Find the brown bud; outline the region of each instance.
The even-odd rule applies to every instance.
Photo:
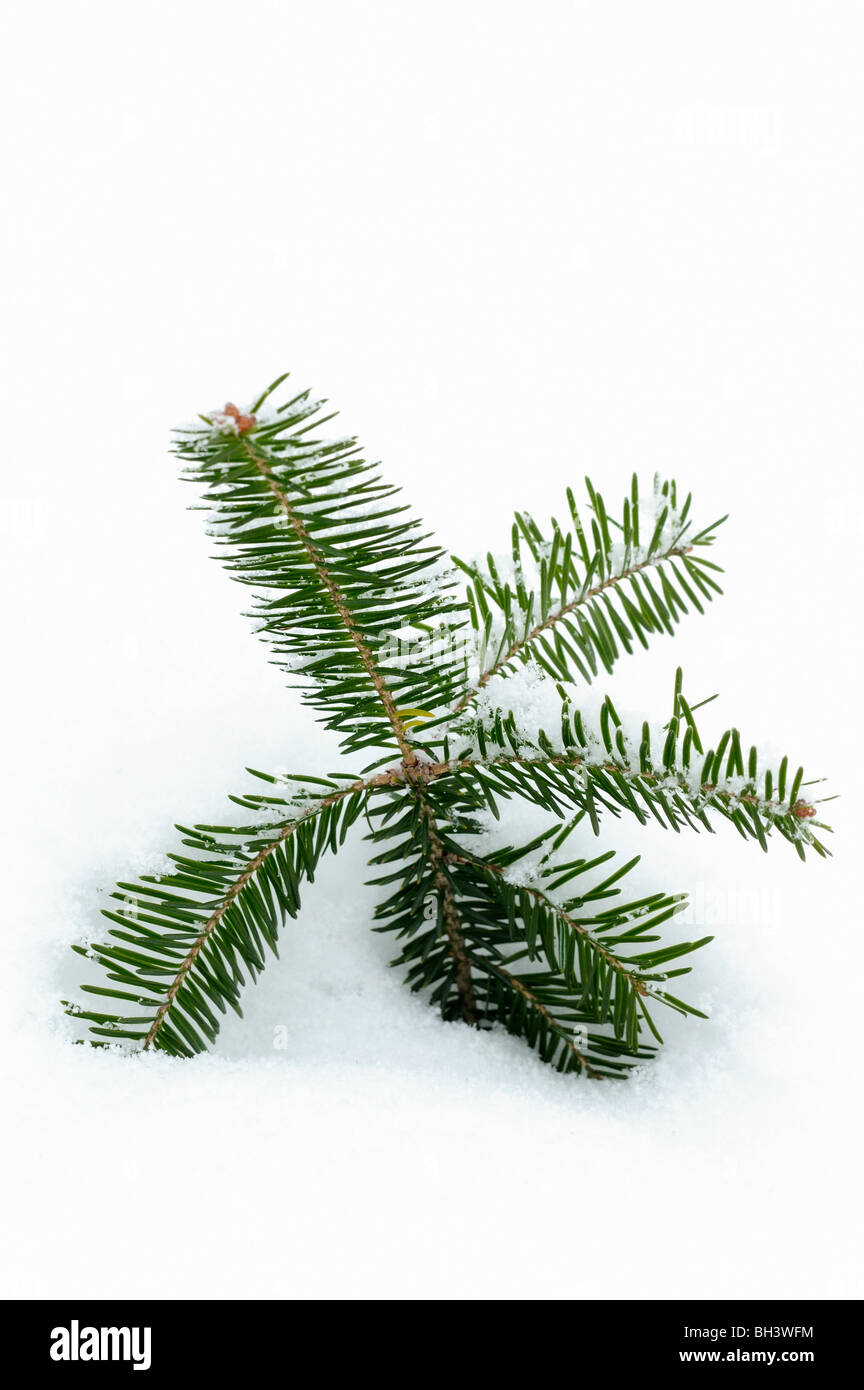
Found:
[[[794,803],[791,809],[792,814],[799,819],[804,819],[815,816],[816,812],[816,808],[800,799]]]

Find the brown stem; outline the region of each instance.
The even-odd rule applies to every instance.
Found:
[[[426,823],[429,840],[433,882],[442,904],[442,918],[455,968],[455,981],[460,1004],[461,1018],[468,1024],[475,1025],[478,1020],[478,1011],[469,958],[452,884],[445,867],[448,859],[441,841],[436,820],[425,791],[422,779],[415,782],[412,770],[410,782]]]
[[[654,773],[638,770],[612,762],[594,763],[580,755],[556,755],[533,758],[503,754],[497,758],[464,758],[455,762],[443,761],[435,763],[418,761],[411,774],[415,781],[430,782],[451,772],[469,770],[473,767],[517,766],[586,767],[594,766],[605,772],[622,775],[627,780],[641,780],[652,784],[662,780]],[[762,808],[780,808],[781,802],[751,794],[734,794],[717,788],[717,784],[703,783],[698,790],[703,794],[727,801],[736,800]],[[399,785],[407,779],[399,768],[387,770],[370,779],[369,786]],[[788,812],[797,819],[808,819],[816,809],[800,799]],[[682,785],[679,790],[686,791],[690,789]]]

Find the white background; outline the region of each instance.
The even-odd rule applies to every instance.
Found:
[[[6,11],[2,551],[4,609],[2,989],[4,1292],[10,1296],[487,1297],[860,1296],[860,1103],[859,644],[862,313],[862,19],[855,3],[248,3],[12,4]],[[671,1029],[666,1054],[639,1083],[596,1086],[548,1073],[518,1041],[444,1025],[387,970],[390,942],[370,934],[360,841],[322,875],[275,965],[212,1057],[187,1065],[154,1055],[134,1061],[69,1046],[57,1003],[79,976],[67,944],[92,927],[111,882],[157,862],[176,821],[220,816],[246,765],[330,769],[337,756],[250,636],[241,591],[207,558],[210,548],[166,448],[170,425],[231,398],[243,401],[284,368],[329,398],[446,542],[460,553],[505,546],[515,505],[546,516],[586,471],[614,498],[633,469],[671,472],[693,489],[702,521],[732,511],[717,554],[728,570],[725,599],[615,674],[624,704],[663,710],[680,659],[694,698],[722,691],[710,714],[830,778],[833,861],[801,863],[783,842],[767,856],[723,826],[715,838],[612,831],[611,844],[641,848],[652,883],[695,893],[694,926],[716,932],[686,991],[713,1019]]]

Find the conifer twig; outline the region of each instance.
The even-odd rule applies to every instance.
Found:
[[[513,642],[506,652],[498,658],[492,666],[482,673],[476,684],[466,692],[454,706],[453,713],[458,715],[473,702],[484,687],[539,637],[569,614],[575,612],[586,603],[622,581],[673,557],[682,557],[691,552],[692,546],[672,548],[660,555],[651,557],[638,564],[632,565],[616,575],[611,575],[601,583],[583,592],[579,596],[547,616],[521,638]]]
[[[358,629],[350,610],[319,549],[312,540],[302,520],[297,515],[288,498],[275,477],[270,463],[244,440],[246,454],[263,477],[306,552],[322,585],[350,636],[352,641],[383,706],[405,763],[409,767],[417,760],[415,750],[408,740],[404,724],[397,710],[393,696],[376,665],[371,652]]]
[[[594,717],[580,709],[578,690],[639,643],[644,646],[721,593],[707,551],[719,523],[695,532],[674,482],[656,478],[646,506],[635,478],[617,516],[586,479],[590,516],[585,525],[568,489],[571,524],[545,537],[530,515],[515,514],[511,571],[489,553],[484,567],[448,559],[350,439],[324,440],[313,431],[331,417],[303,390],[273,410],[267,404],[282,376],[247,409],[230,403],[177,432],[176,451],[199,486],[229,573],[256,591],[252,615],[258,632],[345,753],[368,750],[360,775],[294,776],[295,790],[281,795],[284,776],[249,770],[271,788],[230,798],[255,815],[251,824],[178,826],[183,848],[168,854],[169,868],[118,884],[101,911],[110,924],[106,938],[72,947],[103,971],[80,986],[88,1006],[66,1001],[67,1013],[86,1023],[94,1046],[130,1045],[187,1059],[215,1044],[226,1009],[240,1013],[241,990],[259,977],[325,853],[338,851],[353,824],[365,816],[383,894],[374,919],[400,942],[395,961],[411,989],[422,991],[446,1019],[509,1030],[551,1066],[595,1079],[620,1077],[655,1051],[641,1041],[643,1025],[660,1042],[647,1000],[687,1015],[699,1012],[667,991],[665,981],[690,970],[677,963],[711,939],[663,945],[655,930],[683,907],[684,895],[653,892],[629,904],[618,896],[635,859],[595,883],[592,871],[614,857],[613,849],[563,862],[558,851],[579,823],[599,836],[601,812],[656,820],[674,830],[709,828],[718,816],[765,849],[771,834],[826,856],[803,768],[791,775],[787,757],[770,767],[729,728],[706,753],[677,673],[671,718],[654,734],[647,722],[628,735],[608,695]],[[548,830],[531,842],[482,854],[483,816],[515,797],[554,817]],[[505,679],[477,699],[512,663],[529,661],[554,682],[561,704],[551,739],[513,695],[519,683]],[[472,689],[462,645],[435,643],[449,624],[498,647]],[[545,850],[528,884],[512,867],[542,844]],[[395,654],[387,640],[408,626],[419,641]],[[454,594],[454,565],[469,576],[464,599]]]

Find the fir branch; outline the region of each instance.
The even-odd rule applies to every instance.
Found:
[[[652,814],[659,823],[677,831],[682,825],[712,829],[707,812],[714,811],[730,821],[744,838],[756,838],[764,850],[773,829],[793,844],[801,858],[807,845],[823,856],[830,853],[813,832],[815,827],[829,829],[816,820],[816,805],[799,796],[805,774],[802,767],[790,779],[785,756],[777,767],[759,772],[755,746],[745,755],[738,729],[726,729],[706,755],[693,713],[682,693],[683,676],[678,668],[672,717],[663,730],[663,748],[654,752],[649,724],[643,722],[638,748],[633,745],[609,696],[603,702],[595,724],[573,706],[568,694],[560,685],[561,715],[557,749],[544,729],[529,736],[519,729],[514,712],[498,709],[493,715],[454,727],[475,746],[462,749],[449,764],[454,773],[478,777],[491,793],[496,786],[504,795],[523,795],[553,810],[562,800],[587,812],[597,833],[599,829],[598,807],[633,812],[642,823]]]
[[[178,993],[208,938],[220,922],[234,901],[271,855],[287,840],[295,835],[302,823],[364,788],[355,783],[350,787],[330,794],[320,799],[314,807],[310,807],[299,819],[284,826],[276,837],[258,851],[231,885],[219,905],[206,921],[180,966],[159,1008],[143,1043],[143,1050],[147,1050],[153,1043],[171,1008]]]
[[[605,591],[642,572],[665,561],[691,554],[692,546],[676,546],[608,577],[594,587],[586,589],[577,597],[548,614],[531,629],[513,640],[511,644],[479,678],[476,684],[467,691],[455,705],[453,713],[458,714],[468,707],[487,684],[503,672],[517,658],[530,656],[532,647],[543,634],[553,628],[570,614],[575,612]]]
[[[588,926],[572,917],[558,904],[554,902],[543,892],[529,883],[519,884],[514,892],[523,893],[548,910],[571,931],[577,933],[591,951],[599,956],[617,973],[623,977],[629,987],[639,994],[646,994],[646,987],[643,981],[627,969],[624,963],[590,933]],[[450,855],[450,862],[469,863],[482,872],[502,877],[506,870],[501,866],[490,861]]]
[[[243,447],[248,457],[264,478],[279,506],[296,534],[336,612],[344,625],[381,702],[405,763],[409,768],[416,760],[416,753],[408,741],[405,726],[396,707],[393,695],[376,664],[371,651],[363,637],[339,587],[332,575],[320,548],[313,542],[305,525],[276,479],[270,462],[244,439]]]
[[[130,1016],[85,1010],[66,1001],[67,1012],[92,1022],[91,1032],[100,1038],[133,1040],[145,1050],[156,1047],[187,1057],[204,1048],[203,1037],[213,1042],[220,1028],[212,1006],[224,1013],[226,1004],[239,1012],[239,990],[244,980],[238,957],[253,979],[264,966],[264,944],[274,953],[281,919],[298,911],[300,880],[313,880],[315,864],[325,848],[336,849],[363,806],[366,786],[354,780],[314,799],[298,816],[280,823],[236,828],[202,825],[182,831],[195,856],[171,854],[175,872],[142,876],[138,883],[121,883],[112,896],[123,904],[119,910],[103,909],[103,915],[116,926],[108,933],[116,942],[73,947],[83,956],[100,961],[112,982],[126,986],[125,991],[83,984],[84,992],[145,1005],[152,1013]],[[126,1027],[130,1023],[147,1025],[143,1031]],[[287,852],[294,841],[299,845],[294,855]],[[241,804],[252,805],[254,800],[237,797]],[[240,837],[241,847],[231,844],[234,837]]]
[[[672,829],[680,828],[662,793],[669,790],[670,774],[644,771],[624,763],[571,754],[527,756],[502,753],[494,756],[460,758],[451,764],[430,766],[424,773],[429,780],[450,773],[468,772],[478,775],[483,771],[494,773],[522,768],[540,775],[550,774],[555,770],[583,770],[595,781],[594,796],[611,807],[612,801],[633,811],[636,804],[628,797],[620,795],[620,781],[625,781],[641,792],[651,811]],[[827,848],[814,838],[805,823],[815,812],[815,806],[801,798],[791,807],[775,799],[734,791],[714,782],[703,782],[695,791],[681,774],[671,774],[675,781],[673,805],[685,815],[688,809],[708,828],[703,814],[708,810],[716,810],[741,828],[734,810],[740,805],[751,807],[771,823],[779,828],[785,822],[798,822],[787,836],[802,844],[810,844],[820,855],[828,854]],[[549,792],[566,793],[567,800],[582,809],[587,805],[589,796],[578,783],[554,781],[549,777]],[[646,794],[656,790],[655,798]],[[817,821],[811,823],[827,830]]]
[[[792,804],[774,796],[753,794],[733,789],[721,782],[704,782],[695,787],[683,772],[668,768],[653,770],[587,753],[516,753],[508,751],[486,752],[435,762],[418,760],[413,767],[395,766],[373,776],[364,784],[370,788],[380,788],[427,784],[463,773],[480,776],[485,771],[492,773],[523,768],[541,775],[556,770],[582,770],[596,777],[600,788],[610,793],[618,804],[633,808],[632,799],[619,797],[602,774],[634,784],[642,791],[670,791],[670,780],[674,782],[675,803],[683,811],[688,808],[679,804],[679,797],[704,824],[704,811],[714,809],[733,821],[737,805],[751,807],[773,823],[799,822],[795,836],[824,855],[828,850],[812,837],[811,826],[830,829],[814,819],[817,805],[800,797]],[[556,791],[566,791],[569,802],[584,809],[588,798],[579,783],[552,783]],[[667,813],[662,795],[655,800],[648,799],[652,810]],[[678,825],[670,818],[667,823],[677,830]],[[525,795],[526,783],[519,788]]]
[[[722,520],[692,535],[689,495],[679,509],[676,483],[656,477],[646,512],[634,474],[630,496],[624,501],[619,522],[589,479],[585,479],[592,515],[590,526],[584,526],[571,491],[567,493],[572,527],[566,531],[553,517],[551,538],[545,537],[533,519],[517,512],[512,532],[512,554],[506,563],[488,554],[485,565],[454,561],[471,581],[467,596],[474,631],[481,646],[481,674],[456,702],[454,714],[468,708],[493,677],[506,675],[520,662],[532,660],[557,679],[592,682],[601,666],[610,673],[622,649],[631,651],[635,640],[645,647],[651,634],[673,633],[675,624],[692,608],[700,613],[720,588],[708,572],[720,570],[700,552],[712,545]],[[658,588],[651,582],[649,571],[655,572]]]
[[[456,575],[439,546],[427,545],[419,524],[395,498],[399,490],[384,483],[374,466],[361,459],[355,439],[317,439],[312,432],[325,421],[308,391],[297,394],[268,416],[229,408],[202,418],[202,424],[177,431],[176,453],[186,462],[185,477],[203,487],[211,526],[232,577],[257,591],[251,616],[280,664],[301,681],[305,699],[351,751],[386,746],[392,737],[403,759],[412,760],[412,741],[407,735],[406,711],[447,710],[464,684],[464,658],[456,652],[441,660],[429,636],[444,622],[459,624],[468,610],[456,593]],[[424,637],[413,660],[405,666],[392,661],[388,645],[391,635],[406,624]]]
[[[384,896],[375,910],[376,930],[395,933],[407,985],[426,994],[445,1019],[508,1029],[557,1069],[596,1079],[621,1076],[654,1053],[642,1030],[662,1042],[647,1005],[655,1001],[686,1015],[700,1012],[667,991],[665,982],[690,970],[679,962],[711,939],[663,945],[657,930],[683,906],[683,894],[654,893],[624,902],[620,886],[636,859],[595,882],[591,876],[614,852],[562,862],[561,847],[584,819],[598,835],[601,812],[650,816],[674,830],[708,828],[715,812],[766,848],[771,832],[825,856],[802,768],[792,775],[787,757],[770,768],[729,728],[706,753],[678,672],[671,716],[661,730],[627,733],[608,695],[593,718],[575,706],[572,687],[612,668],[622,652],[665,631],[720,592],[704,548],[713,544],[715,526],[692,532],[689,495],[680,506],[675,483],[656,480],[646,506],[634,481],[617,517],[587,479],[590,517],[584,524],[569,491],[570,527],[553,522],[549,539],[527,515],[516,514],[509,571],[489,555],[484,567],[447,560],[350,438],[324,440],[314,433],[329,417],[305,390],[273,409],[267,403],[282,377],[246,409],[230,404],[176,433],[188,478],[202,486],[212,528],[231,576],[255,590],[253,616],[276,661],[301,682],[305,699],[347,750],[372,750],[362,776],[285,778],[249,769],[268,789],[230,798],[256,818],[242,825],[179,827],[187,853],[170,853],[171,871],[116,885],[107,941],[73,948],[102,967],[110,984],[83,984],[106,1011],[67,1002],[67,1011],[87,1023],[96,1046],[126,1042],[188,1058],[214,1044],[227,1007],[239,1013],[241,988],[256,979],[324,854],[338,850],[351,826],[364,814]],[[506,704],[509,674],[529,661],[556,681],[561,717],[553,735],[523,727],[521,712]],[[527,844],[484,855],[484,813],[515,797],[551,812],[554,824]],[[467,632],[482,646],[478,675],[456,641],[439,650],[435,640]],[[414,645],[406,657],[388,639],[407,627]],[[456,592],[454,564],[471,580],[464,602]],[[529,876],[518,863],[543,848]]]

